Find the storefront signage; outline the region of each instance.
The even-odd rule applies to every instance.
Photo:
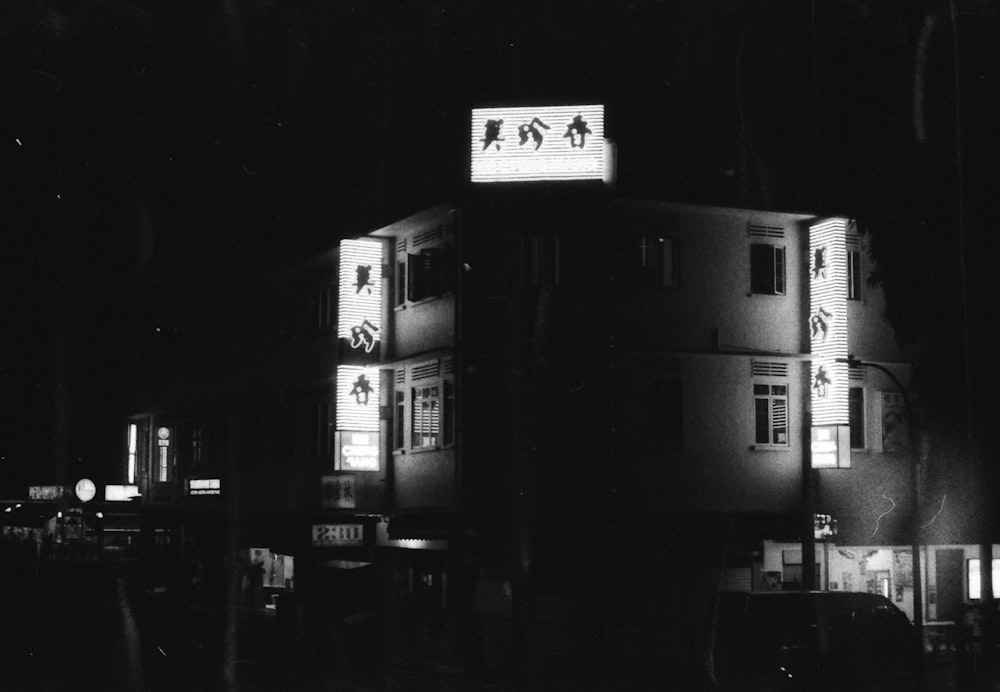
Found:
[[[321,504],[323,508],[338,509],[352,509],[356,507],[355,481],[354,475],[331,475],[321,477]]]
[[[378,471],[380,467],[380,449],[379,442],[380,438],[377,433],[357,431],[337,431],[335,470],[350,471]]]
[[[113,502],[118,501],[128,501],[140,495],[139,489],[137,485],[105,485],[105,501]]]
[[[809,271],[810,309],[807,326],[810,337],[812,358],[810,387],[813,433],[813,468],[842,468],[850,465],[850,446],[842,441],[843,435],[849,424],[847,291],[848,263],[846,240],[847,220],[836,217],[811,226],[809,234]]]
[[[604,139],[604,105],[583,105],[579,106],[563,106],[473,109],[471,121],[471,179],[473,183],[572,180],[601,180],[606,178],[606,143]]]
[[[348,430],[377,433],[379,429],[379,368],[353,365],[339,365],[337,371],[336,430]]]
[[[58,485],[45,485],[41,486],[29,486],[28,495],[28,500],[60,500],[69,497],[70,493],[70,489],[66,486]]]
[[[215,478],[213,479],[190,479],[187,481],[188,489],[188,494],[193,496],[204,495],[221,495],[221,479]]]
[[[96,496],[96,487],[93,481],[87,478],[83,478],[78,481],[75,487],[75,493],[77,498],[83,502],[89,502]]]
[[[363,544],[363,524],[322,524],[312,526],[312,545],[316,547],[339,546],[359,546]]]
[[[340,241],[338,324],[338,337],[341,359],[346,362],[366,363],[378,361],[380,356],[382,300],[382,242],[369,239],[349,239]]]

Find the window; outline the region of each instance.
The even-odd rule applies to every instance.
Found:
[[[437,446],[439,442],[440,426],[440,399],[438,386],[413,387],[411,401],[412,426],[411,428],[412,440],[411,447],[416,448]]]
[[[395,393],[394,428],[393,445],[394,449],[400,449],[405,447],[405,434],[404,430],[405,424],[405,392],[397,390]]]
[[[641,280],[644,285],[666,287],[678,287],[678,264],[677,241],[672,238],[651,235],[641,236],[639,243],[639,259]]]
[[[314,294],[313,301],[313,324],[315,329],[320,330],[329,329],[335,317],[336,312],[335,293],[336,287],[328,286],[321,289]]]
[[[646,382],[646,432],[649,438],[661,444],[676,445],[683,443],[683,391],[681,379],[653,379]]]
[[[847,252],[847,258],[848,300],[861,300],[862,296],[861,290],[862,286],[861,252],[856,250]]]
[[[788,446],[788,390],[787,385],[755,383],[753,387],[755,410],[755,444],[773,446]]]
[[[395,305],[398,306],[402,305],[406,302],[407,292],[407,261],[397,261],[396,268],[396,280],[395,284],[396,288]]]
[[[448,260],[451,256],[451,246],[446,247],[428,248],[422,249],[419,253],[407,255],[406,275],[407,298],[412,302],[443,295],[451,288],[450,265]]]
[[[454,382],[450,380],[446,380],[442,382],[443,392],[443,425],[442,436],[444,445],[452,445],[455,441],[455,391]]]
[[[323,402],[316,405],[311,414],[309,429],[309,455],[314,457],[327,458],[331,455],[331,426],[330,407],[329,403]]]
[[[136,483],[137,475],[138,444],[138,424],[132,423],[127,426],[126,442],[127,454],[127,483],[132,484]]]
[[[864,391],[863,387],[849,387],[849,415],[850,437],[850,449],[864,449],[866,445],[865,430],[864,401]]]
[[[785,248],[768,244],[750,244],[751,278],[751,293],[755,294],[776,295],[785,295]]]
[[[529,236],[523,239],[522,254],[522,285],[529,288],[550,287],[558,286],[560,282],[560,245],[559,238],[555,236]]]
[[[982,584],[981,579],[981,564],[980,559],[967,559],[967,570],[968,596],[969,600],[978,600],[982,598],[981,591]],[[992,558],[992,587],[994,596],[1000,595],[1000,559]]]

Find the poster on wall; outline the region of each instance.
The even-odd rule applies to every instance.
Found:
[[[897,587],[913,587],[913,575],[912,554],[912,550],[895,550],[893,553],[893,564],[895,580]]]

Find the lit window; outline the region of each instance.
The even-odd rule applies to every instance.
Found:
[[[127,480],[128,484],[132,484],[136,483],[137,474],[138,434],[138,425],[133,423],[127,426]]]
[[[768,244],[750,244],[751,278],[751,293],[769,295],[784,295],[786,290],[785,281],[785,248]]]
[[[196,468],[201,465],[202,457],[202,428],[193,428],[191,432],[191,464],[192,468]]]
[[[412,408],[411,412],[412,422],[411,432],[412,436],[412,447],[416,448],[437,446],[439,442],[440,420],[440,402],[438,385],[412,388]]]
[[[865,449],[865,443],[864,389],[861,387],[851,387],[849,390],[849,415],[850,437],[850,445],[851,449]]]
[[[981,599],[981,564],[980,559],[967,559],[968,593],[969,600],[977,600]],[[992,558],[992,587],[994,596],[1000,595],[1000,559]]]
[[[847,262],[848,299],[853,300],[861,300],[862,296],[862,280],[861,253],[858,251],[849,251],[847,254],[848,264]]]
[[[639,248],[639,260],[642,283],[650,286],[673,287],[678,287],[678,262],[677,241],[673,238],[650,235],[640,237]]]
[[[754,383],[753,387],[755,410],[755,444],[774,446],[788,446],[788,389],[786,385]]]

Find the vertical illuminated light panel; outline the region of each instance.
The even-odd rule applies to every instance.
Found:
[[[337,371],[336,430],[343,431],[379,432],[379,368],[354,365],[339,365]]]
[[[340,241],[339,277],[338,336],[341,359],[347,362],[377,362],[380,358],[382,299],[382,243],[376,240],[353,239]]]
[[[580,106],[562,106],[473,109],[471,121],[471,181],[477,183],[522,181],[601,180],[605,178],[606,144],[604,138],[604,105],[584,105]]]
[[[848,353],[847,296],[847,256],[846,241],[847,221],[843,219],[830,219],[811,226],[809,236],[809,268],[810,310],[808,320],[812,357],[810,386],[812,410],[812,464],[813,468],[834,467],[850,466]]]

